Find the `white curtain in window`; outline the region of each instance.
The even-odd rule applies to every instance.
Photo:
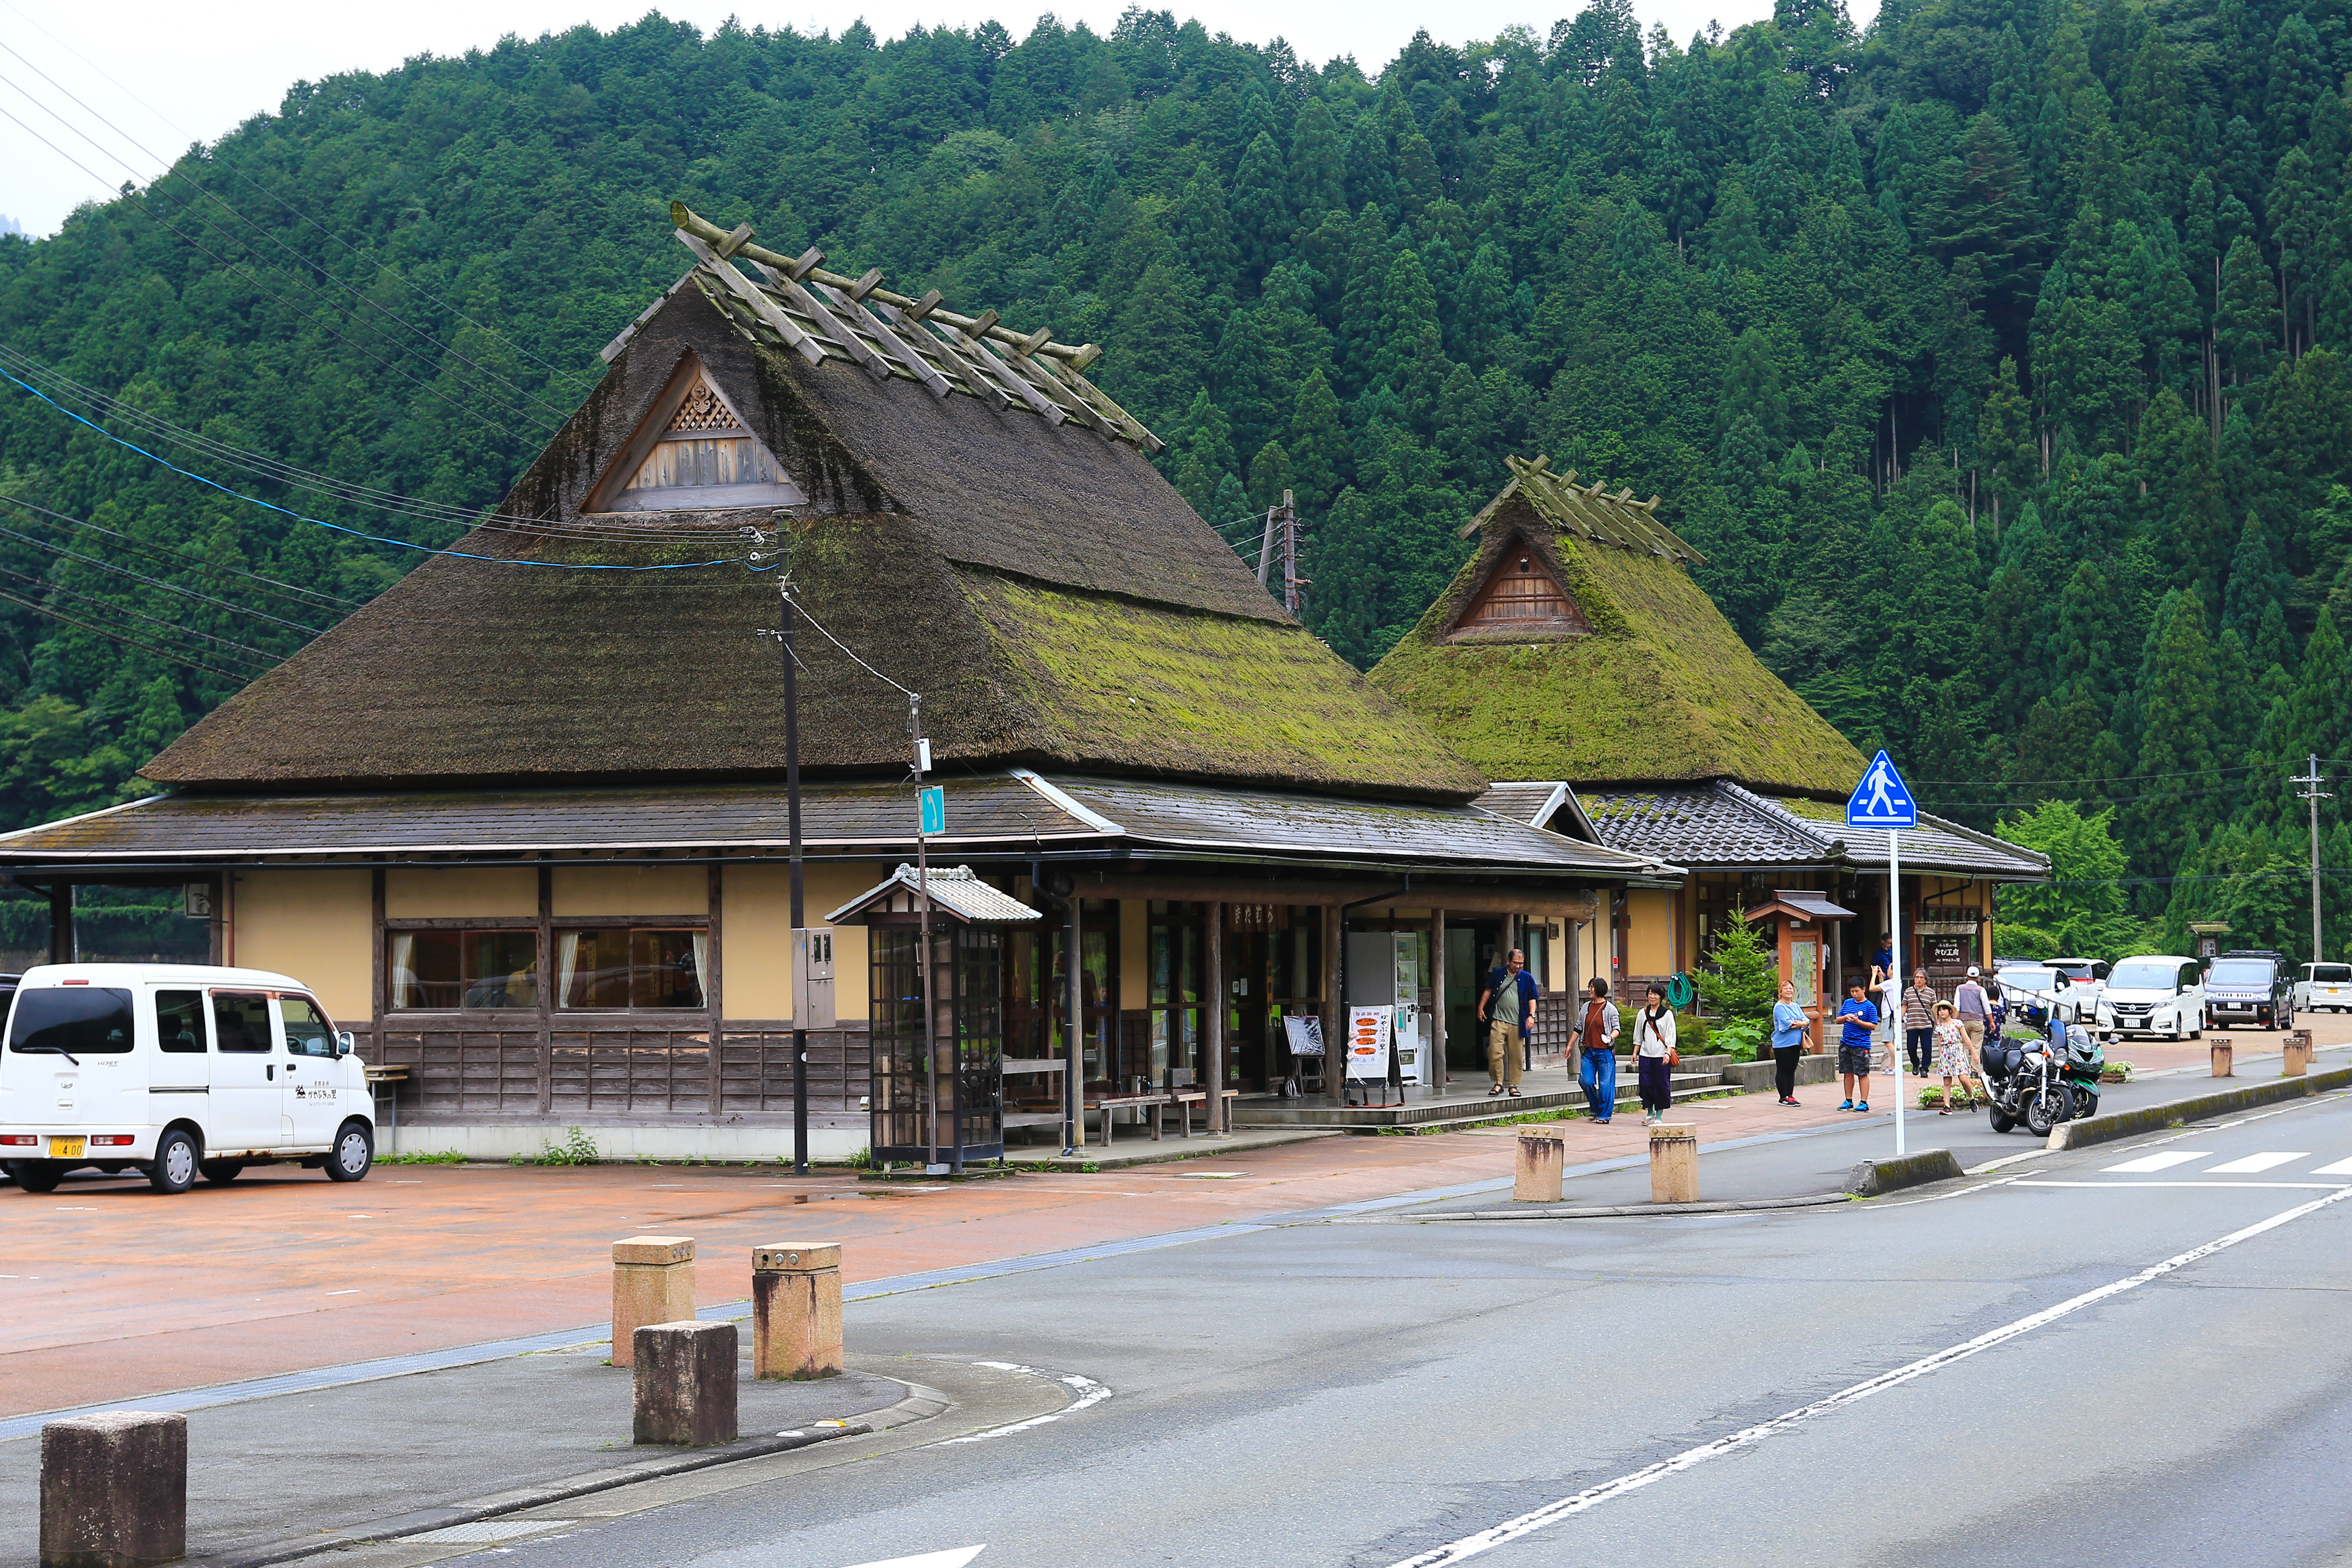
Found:
[[[706,929],[692,931],[692,942],[695,975],[699,1004],[707,1006],[709,996],[708,976],[709,973],[709,934]]]
[[[414,933],[393,933],[391,937],[391,1005],[395,1008],[423,1005],[420,985],[413,966],[415,942]]]
[[[582,933],[572,931],[559,935],[559,984],[555,1003],[558,1007],[574,1006],[572,989]]]

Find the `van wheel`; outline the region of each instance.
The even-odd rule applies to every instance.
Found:
[[[373,1165],[373,1135],[364,1122],[354,1120],[343,1124],[337,1133],[335,1143],[324,1167],[331,1179],[339,1182],[357,1182],[367,1175]]]
[[[166,1194],[184,1194],[193,1186],[202,1163],[200,1151],[194,1136],[185,1129],[168,1130],[159,1140],[155,1156],[149,1173],[150,1184],[156,1192]]]
[[[217,1160],[202,1162],[199,1167],[200,1173],[206,1182],[213,1184],[226,1184],[235,1180],[245,1169],[244,1163],[236,1161]]]
[[[27,1193],[47,1194],[54,1192],[60,1184],[64,1173],[62,1169],[46,1163],[28,1162],[16,1164],[15,1176],[18,1185]]]

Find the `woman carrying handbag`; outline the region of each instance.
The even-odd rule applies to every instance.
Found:
[[[1671,1072],[1678,1063],[1676,1017],[1666,1003],[1664,985],[1653,984],[1647,989],[1647,1003],[1636,1016],[1636,1062],[1640,1097],[1645,1114],[1645,1125],[1657,1126],[1672,1105]]]

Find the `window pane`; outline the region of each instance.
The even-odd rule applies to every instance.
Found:
[[[526,1009],[537,1006],[537,933],[527,931],[469,931],[464,934],[465,1005],[469,1008]]]
[[[204,1054],[206,1049],[202,993],[191,991],[158,991],[155,995],[159,1044],[163,1052],[176,1054]]]
[[[396,1008],[454,1009],[459,1005],[462,990],[460,954],[463,939],[459,933],[447,931],[405,931],[388,934],[388,946],[392,974],[393,1006]]]
[[[79,987],[22,990],[17,994],[10,1029],[10,1049],[47,1054],[58,1048],[72,1056],[128,1053],[133,1047],[131,994],[126,989]]]
[[[225,1053],[268,1053],[273,1045],[267,997],[260,993],[215,992],[211,994],[216,1048]]]
[[[334,1054],[332,1033],[329,1021],[316,1004],[305,997],[288,996],[280,998],[280,1011],[288,1050],[292,1055],[331,1058]]]
[[[561,932],[558,937],[561,994],[560,1005],[567,1009],[625,1009],[629,1005],[628,932],[625,928]]]
[[[631,932],[632,986],[631,1005],[642,1008],[701,1008],[705,1004],[693,931],[683,930],[638,930]]]

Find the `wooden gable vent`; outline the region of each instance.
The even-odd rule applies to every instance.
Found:
[[[1454,629],[1456,635],[1486,635],[1515,637],[1588,633],[1591,628],[1581,613],[1540,558],[1528,546],[1520,543],[1507,552]]]
[[[591,495],[586,510],[593,512],[700,510],[797,505],[807,499],[704,372],[698,358],[688,355]]]

